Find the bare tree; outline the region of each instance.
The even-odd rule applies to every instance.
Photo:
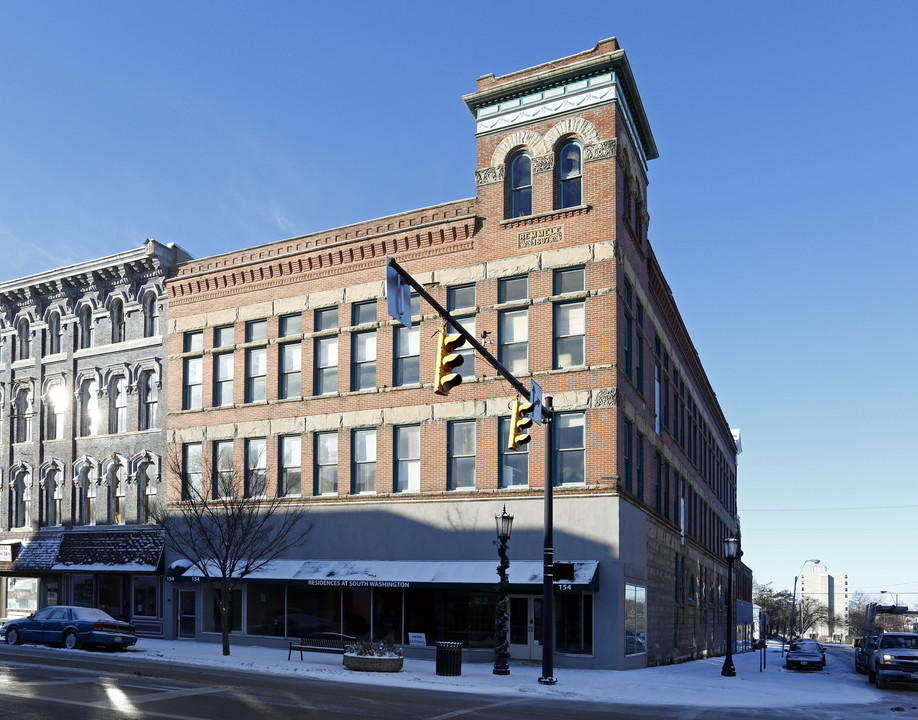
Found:
[[[229,604],[232,593],[241,580],[303,543],[312,526],[307,521],[305,507],[277,494],[268,495],[263,463],[255,458],[247,473],[238,471],[218,457],[216,474],[212,465],[198,458],[188,464],[177,447],[168,456],[169,485],[167,497],[171,499],[150,512],[150,519],[163,528],[167,547],[185,558],[200,571],[215,593],[221,618],[223,655],[230,655],[229,634]]]
[[[810,596],[806,596],[799,599],[798,633],[800,637],[804,637],[806,632],[820,623],[825,622],[828,618],[829,611],[827,606],[814,597]]]
[[[772,630],[787,635],[790,627],[792,602],[792,593],[786,589],[777,591],[773,590],[770,583],[763,585],[755,582],[753,590],[753,602],[763,608],[769,618],[769,623]]]

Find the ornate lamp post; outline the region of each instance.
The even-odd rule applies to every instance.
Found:
[[[804,567],[808,563],[813,563],[814,566],[820,564],[820,559],[808,559],[802,564],[800,572],[798,576],[795,576],[794,583],[794,587],[792,597],[791,633],[791,641],[796,637],[796,593],[797,583],[800,575],[802,575]]]
[[[508,662],[509,652],[509,639],[508,584],[507,573],[510,564],[507,555],[507,544],[510,538],[513,520],[513,516],[508,514],[505,505],[503,511],[495,516],[498,541],[498,550],[500,563],[497,569],[499,575],[495,638],[495,651],[496,655],[493,673],[497,675],[509,675],[510,671]]]
[[[734,633],[733,606],[734,602],[733,579],[733,564],[739,553],[739,540],[733,537],[724,539],[724,555],[728,563],[727,606],[726,637],[726,653],[723,667],[721,672],[722,676],[734,677],[736,673],[732,657],[734,644],[733,637]]]

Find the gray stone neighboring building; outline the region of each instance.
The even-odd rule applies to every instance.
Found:
[[[163,595],[163,542],[160,532],[147,522],[150,504],[164,502],[165,406],[166,375],[163,371],[167,322],[167,306],[164,283],[172,266],[191,258],[181,248],[149,239],[139,248],[0,284],[0,582],[0,613],[5,617],[21,615],[53,603],[97,607],[134,623],[140,635],[163,636],[165,603]]]

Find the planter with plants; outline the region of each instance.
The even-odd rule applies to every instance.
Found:
[[[401,649],[395,646],[393,638],[390,634],[382,642],[371,642],[369,638],[364,638],[346,647],[342,665],[352,670],[374,672],[397,672],[401,670],[403,665],[403,658]]]

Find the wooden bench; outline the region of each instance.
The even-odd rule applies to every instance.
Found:
[[[355,637],[329,632],[311,634],[301,638],[298,642],[289,642],[288,659],[290,661],[293,651],[299,651],[301,661],[304,651],[328,653],[344,654],[346,646],[355,642]]]

